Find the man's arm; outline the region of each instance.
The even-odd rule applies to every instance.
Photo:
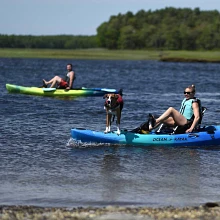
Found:
[[[70,73],[70,77],[69,86],[65,89],[71,89],[73,85],[74,79],[75,78],[74,75],[75,75],[74,71],[71,71]]]

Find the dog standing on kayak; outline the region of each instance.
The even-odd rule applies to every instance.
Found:
[[[103,132],[106,133],[110,132],[111,128],[111,121],[113,115],[113,120],[116,115],[117,119],[117,134],[120,135],[120,128],[121,112],[123,108],[123,102],[122,95],[118,94],[107,94],[102,97],[106,99],[104,106],[104,109],[106,109],[106,130]]]

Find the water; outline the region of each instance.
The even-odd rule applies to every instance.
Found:
[[[143,122],[146,118],[148,113],[161,114],[167,107],[172,106],[179,109],[185,87],[192,84],[196,85],[197,95],[208,109],[203,120],[203,124],[220,124],[219,109],[220,100],[219,79],[219,64],[185,63],[165,63],[154,61],[99,61],[77,60],[33,59],[0,59],[0,117],[0,205],[24,205],[76,207],[85,206],[125,205],[158,207],[171,205],[178,206],[198,205],[205,202],[220,201],[220,147],[209,148],[205,146],[201,148],[177,148],[122,146],[103,144],[89,144],[79,145],[73,142],[70,137],[70,129],[74,127],[80,127],[99,130],[105,130],[105,112],[103,108],[104,100],[100,97],[82,97],[71,100],[66,100],[44,97],[39,97],[16,94],[8,94],[5,88],[6,83],[29,86],[33,85],[40,86],[43,78],[48,79],[55,75],[64,75],[66,63],[73,63],[77,78],[74,86],[118,88],[124,88],[124,105],[121,128],[134,128]]]

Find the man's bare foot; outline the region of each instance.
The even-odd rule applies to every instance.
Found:
[[[47,83],[43,78],[43,87],[46,88],[47,88]]]

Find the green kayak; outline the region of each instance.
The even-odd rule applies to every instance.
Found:
[[[70,90],[51,88],[50,88],[28,87],[15,85],[10,84],[6,84],[6,89],[11,93],[18,93],[22,94],[39,96],[62,97],[68,97],[87,96],[103,96],[104,94],[111,93],[119,93],[120,91],[115,89],[101,88],[84,88],[86,87],[78,88],[74,88]]]

